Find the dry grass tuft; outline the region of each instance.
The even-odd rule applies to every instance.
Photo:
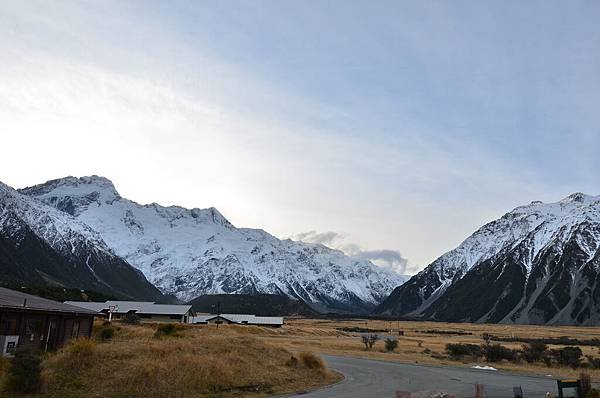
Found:
[[[312,353],[306,353],[304,352],[299,354],[300,358],[300,359],[305,366],[310,369],[316,369],[323,370],[325,369],[325,365],[323,361],[320,357],[318,357]]]

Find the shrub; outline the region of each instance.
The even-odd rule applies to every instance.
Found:
[[[100,339],[103,341],[109,341],[113,338],[115,333],[115,329],[111,326],[104,326],[100,331]]]
[[[374,345],[380,338],[377,334],[372,334],[368,335],[362,335],[361,338],[362,342],[365,346],[365,349],[371,349]]]
[[[521,352],[524,359],[529,363],[536,362],[542,360],[547,349],[547,345],[542,342],[535,341],[537,342],[532,342],[528,344],[523,344]]]
[[[178,333],[179,329],[177,325],[173,323],[163,323],[165,324],[159,324],[154,334],[155,339],[156,338],[167,337],[174,337],[178,336]]]
[[[385,347],[386,351],[391,352],[393,352],[398,346],[398,340],[391,338],[387,338],[385,341]]]
[[[582,350],[578,347],[565,347],[561,349],[550,350],[552,356],[555,362],[560,365],[565,366],[569,366],[574,369],[580,366],[581,362]]]
[[[590,355],[589,355],[587,356],[586,356],[588,363],[590,367],[596,369],[600,369],[600,358],[597,358]]]
[[[299,355],[300,359],[304,366],[310,369],[325,369],[325,365],[321,358],[311,353],[300,353]]]
[[[517,350],[512,350],[499,344],[485,344],[481,346],[483,356],[484,356],[487,362],[498,362],[504,359],[511,361],[517,358]]]
[[[139,324],[141,319],[140,316],[134,313],[127,313],[124,318],[123,321],[124,323],[132,325],[137,325]]]
[[[591,389],[584,397],[587,398],[600,398],[600,389],[592,388]]]
[[[575,339],[567,336],[547,338],[531,338],[515,336],[499,336],[487,333],[484,333],[482,337],[487,341],[512,342],[520,342],[524,343],[539,342],[552,345],[575,346],[600,346],[600,338],[584,339]]]
[[[22,393],[34,393],[40,390],[41,383],[41,360],[39,356],[28,352],[17,352],[11,362],[8,372],[9,374],[7,382],[7,387],[10,391]]]
[[[455,359],[459,359],[465,356],[470,356],[474,358],[478,358],[482,356],[482,350],[480,346],[473,344],[454,343],[450,343],[446,345],[446,351],[451,358]]]
[[[376,329],[360,327],[355,326],[353,327],[344,327],[336,328],[336,330],[347,332],[356,333],[386,333],[390,331],[386,329]]]

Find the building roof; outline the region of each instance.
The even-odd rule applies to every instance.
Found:
[[[87,314],[92,315],[94,312],[84,308],[67,304],[52,300],[47,299],[21,292],[5,288],[0,287],[0,308],[7,308],[23,310],[43,311],[68,313]]]
[[[103,303],[93,302],[81,302],[69,301],[64,303],[76,306],[78,306],[97,312],[101,312],[108,311],[110,306],[114,306],[118,307],[114,312],[119,314],[124,313],[133,312],[141,314],[153,314],[158,315],[162,314],[175,315],[184,315],[191,311],[191,305],[182,305],[156,304],[152,302],[118,301],[110,300]]]
[[[212,314],[203,314],[201,315],[196,315],[193,319],[193,323],[204,323],[212,319],[219,317],[223,318],[233,323],[241,324],[245,323],[255,325],[283,325],[284,321],[283,317],[277,317],[257,316],[249,314],[218,314],[220,315]]]

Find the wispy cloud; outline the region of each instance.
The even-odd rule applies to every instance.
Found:
[[[370,261],[377,265],[390,269],[400,274],[405,275],[407,271],[408,261],[398,250],[391,249],[365,250],[355,243],[348,242],[345,235],[333,231],[319,232],[312,230],[295,234],[291,238],[291,239],[308,243],[312,243],[321,244],[336,249],[340,250],[350,256],[364,260]]]

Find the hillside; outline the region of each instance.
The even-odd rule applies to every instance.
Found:
[[[23,282],[30,285],[43,286],[47,285],[61,287],[91,290],[110,296],[132,299],[149,300],[162,300],[163,296],[141,273],[111,251],[102,240],[91,228],[75,219],[71,216],[19,193],[0,182],[0,280],[6,283],[14,283]]]
[[[597,325],[600,321],[600,196],[592,196],[576,193],[556,203],[533,202],[528,205],[519,207],[481,228],[468,238],[457,248],[443,255],[392,293],[377,309],[375,314],[420,317],[434,320],[506,323]]]
[[[317,313],[302,301],[293,299],[286,296],[267,294],[262,294],[248,295],[244,294],[234,295],[221,294],[219,295],[203,295],[189,302],[193,307],[196,312],[211,313],[215,313],[220,309],[220,313],[233,313],[252,314],[262,316],[279,316],[302,315],[307,316],[314,315]]]

